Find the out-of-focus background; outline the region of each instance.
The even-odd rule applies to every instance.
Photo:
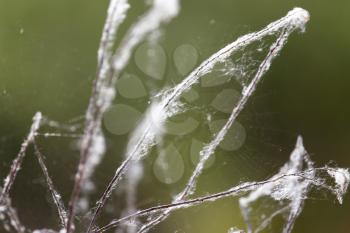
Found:
[[[93,178],[97,186],[92,202],[99,194],[122,159],[129,133],[146,108],[150,97],[156,90],[179,83],[188,71],[219,49],[240,36],[260,29],[269,23],[283,16],[296,5],[310,11],[311,19],[304,34],[293,34],[281,54],[276,60],[239,119],[240,125],[236,126],[240,133],[238,144],[222,146],[215,155],[215,159],[201,177],[198,187],[198,194],[205,194],[226,189],[242,181],[261,180],[273,175],[288,158],[298,134],[303,135],[306,148],[317,165],[336,164],[342,167],[350,167],[349,147],[350,143],[350,81],[348,73],[350,56],[350,33],[348,29],[350,1],[282,1],[272,0],[262,1],[240,0],[183,0],[179,17],[161,30],[157,53],[156,71],[148,71],[144,66],[147,43],[137,49],[126,70],[113,108],[104,119],[104,127],[107,138],[108,152]],[[92,1],[0,0],[0,179],[4,178],[30,126],[32,117],[36,111],[60,122],[68,122],[72,119],[84,116],[96,71],[96,54],[108,4],[107,0]],[[139,186],[137,206],[141,208],[168,202],[180,191],[194,167],[196,159],[193,151],[204,142],[208,133],[200,118],[194,113],[171,126],[171,138],[152,152],[145,160],[143,178]],[[56,228],[57,218],[38,165],[30,149],[11,195],[22,221],[31,228]],[[204,233],[223,232],[234,226],[245,228],[236,198],[229,198],[224,200],[177,212],[152,232],[200,232]],[[331,195],[319,195],[313,193],[296,223],[294,232],[303,233],[348,233],[350,228],[350,195],[346,195],[344,203],[341,207]],[[73,177],[79,156],[76,139],[60,137],[39,139],[39,144],[55,184],[67,203],[73,183]],[[199,89],[201,97],[210,101],[221,92],[221,97],[211,103],[222,119],[227,118],[227,106],[219,101],[233,98],[231,84],[208,86],[204,84]],[[113,217],[118,217],[123,209],[125,197],[117,191],[99,223],[105,223]],[[146,8],[142,1],[132,0],[128,17],[120,31],[119,38]],[[171,154],[171,169],[166,174],[157,167],[157,159],[164,151]],[[190,64],[181,64],[181,56],[189,56]],[[220,120],[208,128],[219,128]],[[274,232],[274,224],[265,232]],[[184,135],[183,130],[189,130],[188,135]]]

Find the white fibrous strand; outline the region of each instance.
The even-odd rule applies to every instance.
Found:
[[[112,50],[116,39],[117,32],[119,27],[123,22],[125,20],[127,11],[130,7],[130,6],[127,0],[111,0],[109,7],[107,11],[107,16],[103,30],[101,38],[100,45],[98,51],[98,64],[102,64],[104,60],[107,61],[111,58],[112,54]]]
[[[172,88],[164,90],[154,96],[142,119],[138,123],[128,142],[124,158],[93,208],[88,215],[88,226],[81,226],[87,233],[96,232],[103,232],[119,227],[120,232],[135,233],[145,233],[166,219],[174,211],[230,197],[239,197],[239,203],[243,217],[246,223],[246,232],[232,226],[227,233],[257,233],[265,230],[280,215],[285,221],[281,232],[290,233],[304,206],[305,202],[313,188],[333,194],[341,205],[350,183],[350,174],[349,169],[328,166],[316,168],[304,146],[300,135],[289,160],[276,174],[266,180],[241,183],[225,191],[198,197],[191,197],[195,192],[198,179],[202,173],[206,163],[217,149],[253,94],[274,60],[280,53],[292,33],[297,30],[303,32],[310,17],[308,12],[300,8],[294,8],[284,17],[268,25],[262,30],[244,35],[212,55],[191,72],[182,82]],[[75,223],[77,212],[89,209],[89,196],[95,187],[91,179],[96,167],[100,164],[106,149],[105,137],[102,128],[102,119],[104,114],[111,106],[116,95],[115,86],[120,75],[128,64],[135,48],[148,37],[151,41],[162,25],[171,21],[180,12],[180,0],[153,0],[148,9],[127,31],[116,46],[117,33],[120,26],[124,21],[130,6],[127,0],[110,0],[109,6],[97,54],[97,72],[85,117],[85,125],[80,123],[81,117],[64,124],[46,118],[39,112],[35,114],[30,130],[21,147],[0,190],[0,221],[6,231],[24,233],[29,231],[21,222],[11,202],[10,193],[27,152],[29,146],[32,145],[60,219],[60,230],[38,229],[31,232],[38,233],[71,233],[76,230]],[[170,204],[160,205],[142,210],[137,210],[137,188],[143,176],[143,165],[141,160],[149,154],[152,147],[160,143],[165,132],[165,124],[169,118],[185,111],[187,107],[180,101],[180,97],[192,88],[204,75],[215,71],[215,67],[223,64],[227,66],[221,70],[227,76],[234,75],[242,86],[241,95],[233,107],[232,113],[224,125],[200,151],[200,159],[184,188]],[[47,168],[44,156],[39,149],[36,139],[40,136],[44,138],[55,137],[80,138],[80,159],[75,176],[73,188],[67,210],[61,196],[55,187]],[[120,185],[123,178],[126,178],[124,186],[126,204],[121,216],[102,227],[97,226],[96,222],[112,192]],[[255,43],[264,44],[256,50],[260,52],[267,50],[267,54],[260,60],[250,59],[251,51],[245,53],[244,49],[251,49]],[[54,132],[38,132],[45,125],[54,128]],[[269,47],[265,44],[272,38],[276,38]],[[78,131],[83,125],[85,130],[82,134]],[[233,56],[238,56],[239,60],[232,60]],[[258,213],[262,208],[264,213]]]
[[[348,170],[341,168],[333,168],[327,167],[319,168],[315,168],[313,163],[303,145],[302,138],[299,136],[294,150],[291,155],[289,162],[284,165],[276,175],[271,178],[272,180],[283,174],[296,174],[298,173],[303,175],[303,179],[291,176],[277,182],[265,184],[252,192],[247,197],[242,197],[239,201],[243,216],[247,225],[247,233],[256,232],[260,232],[266,228],[276,216],[280,215],[285,218],[285,223],[281,232],[286,233],[291,233],[296,220],[302,211],[306,199],[311,188],[315,186],[322,188],[336,195],[340,203],[342,203],[342,198],[347,189],[350,179]],[[275,201],[269,204],[269,208],[274,211],[269,215],[266,211],[258,217],[254,224],[252,220],[254,220],[253,216],[254,209],[250,206],[261,199]],[[327,183],[325,178],[327,175],[334,181],[332,186]],[[326,171],[326,175],[321,173]]]
[[[37,158],[40,166],[41,168],[50,192],[54,203],[57,209],[59,218],[60,218],[61,227],[63,228],[66,226],[67,220],[67,213],[61,196],[57,190],[55,188],[52,180],[50,176],[44,160],[44,157],[40,151],[37,144],[34,141],[34,151]]]
[[[143,176],[143,165],[140,161],[136,161],[138,162],[133,163],[128,170],[126,176],[125,190],[126,202],[126,207],[122,215],[127,216],[134,213],[138,210],[136,205],[137,199],[137,191],[138,185],[140,182]],[[122,232],[131,233],[136,233],[138,228],[138,226],[141,222],[136,218],[131,222],[130,222],[124,226],[124,231]]]
[[[31,232],[35,233],[59,233],[57,231],[50,229],[37,229]]]
[[[207,202],[213,202],[227,197],[244,196],[239,199],[243,215],[247,221],[246,216],[250,213],[249,205],[262,197],[266,196],[286,204],[281,208],[274,212],[272,216],[267,216],[261,219],[262,223],[267,227],[267,221],[271,221],[273,217],[283,213],[288,212],[287,221],[292,221],[294,223],[296,218],[302,209],[305,200],[311,188],[321,189],[333,193],[338,189],[337,185],[330,186],[326,183],[323,175],[319,176],[317,171],[337,171],[341,173],[346,169],[340,168],[333,168],[327,167],[315,168],[306,151],[304,148],[301,137],[299,137],[294,150],[291,154],[290,159],[280,170],[277,174],[266,180],[255,182],[246,182],[233,187],[225,191],[196,198],[153,207],[135,212],[134,214],[112,221],[103,227],[94,230],[94,232],[104,232],[115,228],[126,221],[131,221],[137,217],[150,217],[162,213],[166,210],[169,214],[177,210],[189,208]],[[333,175],[327,173],[337,184],[336,177],[340,174]],[[291,229],[290,222],[287,222],[284,229]],[[253,232],[248,223],[247,232]],[[244,232],[233,228],[237,232]],[[348,178],[345,182],[349,182]]]
[[[334,191],[335,195],[336,195],[339,202],[341,205],[343,202],[343,197],[345,193],[346,193],[350,183],[350,174],[349,169],[340,168],[336,169],[328,168],[330,169],[327,169],[328,174],[334,179],[336,185],[336,189]]]
[[[114,220],[105,226],[94,230],[94,232],[104,232],[111,229],[116,227],[125,221],[129,221],[137,217],[147,216],[148,217],[160,213],[164,212],[164,210],[168,210],[168,213],[181,209],[187,208],[207,202],[213,202],[220,199],[227,197],[241,195],[249,191],[251,191],[262,185],[266,184],[268,182],[273,182],[285,178],[285,176],[281,176],[274,180],[265,181],[257,182],[246,182],[231,188],[225,191],[205,196],[173,203],[152,207],[144,210],[140,210],[134,214],[124,217],[120,219]]]
[[[272,179],[282,174],[292,174],[299,173],[304,170],[308,171],[303,175],[309,178],[302,181],[295,177],[290,177],[284,181],[267,184],[252,192],[246,197],[241,198],[239,202],[241,207],[242,213],[247,225],[247,233],[258,232],[266,226],[272,218],[268,215],[262,217],[262,224],[258,225],[254,231],[250,218],[250,204],[255,202],[261,198],[266,196],[275,200],[280,201],[284,200],[288,201],[287,207],[283,204],[277,208],[277,214],[280,209],[284,209],[284,212],[288,212],[286,219],[286,223],[283,229],[284,233],[291,232],[295,221],[301,212],[304,205],[304,201],[311,186],[312,181],[316,180],[316,172],[310,159],[308,154],[304,148],[301,137],[299,137],[294,150],[291,155],[290,161],[283,166],[278,174],[271,178]]]
[[[76,213],[77,203],[88,203],[87,198],[85,194],[93,189],[92,181],[89,180],[95,168],[100,162],[105,151],[105,139],[103,133],[102,133],[101,122],[103,114],[110,105],[115,96],[113,87],[108,86],[109,81],[108,80],[112,74],[111,67],[111,61],[113,54],[113,48],[116,38],[117,30],[126,17],[126,15],[129,5],[127,0],[111,0],[107,13],[106,21],[104,26],[98,51],[97,77],[94,81],[93,89],[86,114],[84,134],[81,140],[80,151],[80,159],[77,171],[75,177],[75,181],[68,208],[68,218],[66,226],[66,232],[69,233],[74,229],[74,223],[73,221]],[[82,188],[85,196],[79,199],[81,190]]]
[[[35,136],[39,136],[47,138],[53,137],[64,138],[80,138],[84,135],[80,134],[64,133],[59,133],[47,132],[43,133],[39,132],[35,134]]]
[[[72,133],[77,131],[77,130],[81,129],[83,125],[81,123],[77,123],[75,122],[81,120],[80,117],[76,119],[71,120],[69,123],[61,123],[54,120],[52,120],[47,117],[43,116],[42,121],[41,121],[43,125],[46,125],[50,127],[50,128],[54,128],[68,132]]]
[[[137,127],[137,129],[132,133],[131,137],[127,146],[127,150],[125,155],[126,159],[132,158],[131,162],[132,162],[129,169],[126,168],[126,189],[125,187],[126,195],[126,206],[125,215],[129,215],[137,211],[136,200],[138,183],[141,181],[143,172],[143,165],[140,160],[149,153],[151,147],[156,144],[157,139],[161,138],[162,134],[164,131],[164,120],[166,117],[162,111],[160,111],[158,104],[154,103],[152,107],[147,111],[143,120]],[[126,229],[128,233],[136,233],[140,223],[136,217],[132,223],[133,224],[127,224]]]
[[[26,155],[27,148],[34,142],[35,136],[41,125],[42,115],[39,111],[33,116],[33,122],[31,126],[30,130],[27,136],[21,145],[20,150],[15,159],[13,161],[9,173],[5,179],[3,188],[0,189],[1,194],[0,195],[0,215],[4,217],[4,226],[6,230],[10,231],[11,227],[18,232],[25,232],[25,227],[21,223],[17,215],[16,211],[11,205],[11,200],[9,196],[10,191],[16,178],[19,171],[20,171],[23,160]]]
[[[280,34],[276,41],[271,46],[267,55],[260,65],[255,75],[249,84],[243,88],[242,95],[232,112],[226,123],[221,130],[217,133],[212,141],[204,147],[200,154],[200,160],[184,190],[175,198],[174,203],[183,200],[193,193],[196,185],[197,180],[202,172],[206,162],[214,152],[224,138],[230,128],[237,118],[240,113],[244,108],[249,98],[254,92],[258,84],[261,80],[263,76],[269,69],[274,58],[277,57],[287,41],[288,38],[291,33],[298,29],[304,30],[305,24],[308,22],[309,18],[308,12],[299,8],[295,8],[284,17],[276,22],[272,23],[262,30],[258,32],[249,34],[240,38],[236,41],[227,46],[212,56],[200,66],[181,84],[174,88],[174,93],[167,98],[171,98],[167,102],[175,99],[197,81],[200,76],[210,71],[217,62],[221,62],[228,58],[233,52],[242,47],[264,38],[264,36],[278,33]],[[156,217],[140,228],[139,233],[147,232],[147,231],[168,217],[167,209],[162,215]]]
[[[93,212],[91,223],[89,230],[91,230],[92,226],[100,212],[106,203],[112,192],[117,186],[125,173],[128,169],[132,163],[136,163],[142,158],[147,155],[152,146],[156,144],[156,138],[161,136],[164,122],[165,116],[163,111],[161,111],[161,106],[157,103],[153,103],[150,108],[146,111],[144,119],[139,123],[136,129],[131,136],[127,148],[125,158],[126,158],[118,168],[112,178],[109,182],[102,195],[98,202],[97,202]]]
[[[38,111],[33,118],[33,122],[30,130],[27,136],[23,142],[21,146],[20,150],[16,157],[13,161],[9,173],[5,179],[2,191],[0,195],[0,205],[1,205],[4,199],[8,197],[13,184],[20,169],[24,158],[26,156],[26,152],[29,145],[33,143],[35,139],[35,136],[41,124],[42,114]]]
[[[21,223],[17,214],[17,211],[12,207],[11,200],[9,197],[5,197],[3,200],[2,204],[0,206],[0,222],[2,223],[3,227],[7,232],[11,232],[15,231],[19,233],[23,233],[27,231],[26,230],[25,226]],[[2,189],[0,186],[0,191],[1,193]]]
[[[304,31],[305,26],[309,19],[309,13],[305,10],[300,8],[296,8],[291,11],[284,17],[270,24],[266,27],[260,31],[242,36],[235,41],[229,44],[214,54],[203,62],[184,79],[181,83],[177,85],[171,90],[169,90],[166,96],[163,101],[163,105],[167,106],[169,105],[173,105],[176,100],[186,91],[187,91],[198,81],[200,77],[210,72],[216,64],[223,62],[227,59],[233,54],[248,45],[261,40],[265,37],[286,30],[290,33],[297,29]]]
[[[191,86],[197,82],[200,77],[210,71],[210,70],[215,64],[224,60],[236,51],[240,49],[248,44],[261,39],[265,36],[269,35],[280,30],[288,24],[285,22],[290,22],[290,26],[291,30],[297,28],[303,28],[300,22],[296,24],[296,20],[292,17],[299,18],[304,17],[306,22],[308,18],[307,13],[300,9],[295,9],[284,18],[270,25],[261,31],[245,37],[248,41],[248,43],[241,38],[226,47],[215,54],[205,61],[182,82],[175,87],[158,94],[155,102],[151,106],[148,112],[152,113],[152,115],[146,114],[145,118],[137,128],[134,133],[128,145],[128,149],[127,158],[120,168],[118,169],[116,173],[109,186],[98,204],[102,203],[104,206],[104,201],[111,193],[110,189],[115,187],[121,175],[121,170],[126,169],[124,165],[132,160],[137,160],[143,157],[150,149],[155,144],[156,132],[160,133],[164,130],[162,128],[166,119],[178,113],[181,109],[178,99],[182,94],[188,90]],[[158,101],[160,97],[162,101]],[[97,209],[101,209],[97,205]]]
[[[179,0],[154,0],[150,10],[146,13],[133,25],[129,29],[122,41],[114,56],[113,62],[113,66],[117,73],[124,69],[129,60],[132,53],[133,49],[149,35],[156,30],[158,30],[161,24],[170,22],[174,17],[176,17],[180,10],[180,5]]]
[[[104,52],[104,49],[99,49],[99,63],[102,63],[98,77],[95,81],[93,93],[90,102],[86,117],[86,125],[81,147],[81,156],[75,180],[75,185],[72,194],[69,206],[69,215],[67,227],[67,233],[71,232],[72,223],[75,213],[75,206],[78,201],[83,183],[92,183],[90,182],[84,182],[93,173],[94,169],[100,161],[105,149],[104,137],[101,128],[102,116],[111,105],[115,95],[115,91],[114,87],[118,77],[129,61],[131,55],[135,47],[149,35],[160,27],[163,23],[167,23],[178,14],[180,8],[178,0],[155,0],[150,10],[143,15],[136,23],[132,25],[122,40],[116,51],[113,55]],[[118,8],[112,0],[107,18],[104,32],[109,31],[105,29],[110,25],[110,20],[114,17],[108,17],[112,14],[121,15],[123,14],[117,14]],[[97,212],[93,215],[91,223],[88,230],[89,231],[97,216],[101,208],[96,207]],[[112,55],[106,61],[106,66],[103,57],[104,54]],[[119,5],[126,11],[128,7],[125,6],[125,1],[120,1],[124,3]],[[102,36],[102,40],[111,41],[108,36]],[[119,23],[123,21],[111,20],[115,22]],[[101,42],[102,48],[106,43]],[[109,27],[115,27],[113,24]]]
[[[243,233],[245,232],[235,227],[233,227],[229,229],[227,233]]]

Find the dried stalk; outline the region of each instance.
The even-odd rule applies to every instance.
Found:
[[[179,0],[155,0],[151,9],[142,16],[135,24],[131,26],[121,42],[112,59],[111,74],[110,79],[106,80],[106,84],[104,87],[104,91],[110,93],[114,92],[115,83],[120,73],[126,66],[135,47],[147,37],[151,33],[159,28],[163,23],[167,23],[177,15],[179,11]],[[113,183],[108,185],[107,189],[97,203],[88,228],[88,232],[90,231],[104,205],[108,195],[115,185]],[[114,95],[104,99],[104,108],[106,109],[110,106]],[[128,163],[123,163],[117,171],[114,177],[119,177],[119,171],[123,171]],[[102,113],[99,118],[99,122],[101,121]],[[83,163],[80,164],[84,167]]]
[[[49,175],[48,170],[45,164],[44,159],[44,158],[38,147],[36,143],[34,141],[34,151],[45,178],[50,192],[55,205],[56,205],[58,213],[60,219],[61,227],[63,228],[66,226],[67,222],[67,213],[63,202],[61,196],[55,188],[51,178]]]
[[[139,228],[139,233],[145,233],[164,220],[175,210],[187,208],[206,202],[212,202],[227,197],[240,195],[249,192],[247,196],[240,199],[242,213],[247,223],[248,233],[253,232],[249,217],[249,204],[264,196],[268,196],[276,200],[287,200],[289,204],[266,217],[254,232],[264,229],[276,215],[289,211],[287,222],[283,230],[284,233],[290,233],[298,216],[301,212],[308,193],[312,185],[328,190],[337,196],[340,204],[350,182],[350,175],[347,169],[332,168],[326,167],[314,168],[299,138],[295,149],[289,162],[272,178],[259,182],[247,182],[231,188],[225,191],[201,197],[186,200],[195,190],[197,181],[206,162],[215,151],[257,87],[263,76],[269,69],[272,62],[279,54],[291,33],[298,29],[304,30],[305,25],[309,19],[309,13],[302,9],[296,8],[284,17],[270,24],[263,30],[243,36],[234,42],[228,45],[207,59],[177,86],[165,93],[161,93],[162,100],[153,103],[145,118],[136,131],[129,143],[125,161],[119,167],[95,207],[88,227],[87,232],[104,232],[116,227],[121,223],[141,217],[147,216],[152,219]],[[215,64],[224,61],[241,48],[275,33],[280,33],[278,39],[271,47],[248,86],[244,86],[241,97],[224,126],[209,144],[205,146],[201,152],[201,159],[184,189],[171,204],[157,206],[138,211],[125,217],[113,221],[101,228],[95,228],[95,223],[107,200],[133,161],[138,161],[147,154],[150,149],[155,143],[155,139],[160,133],[151,127],[150,118],[155,112],[161,125],[168,118],[178,112],[178,98],[196,83],[198,79],[212,70]],[[111,0],[98,51],[97,73],[86,114],[84,134],[38,133],[39,128],[43,123],[52,127],[65,129],[70,132],[75,132],[80,126],[61,125],[57,122],[43,118],[40,112],[36,113],[29,133],[23,142],[0,191],[0,218],[8,231],[12,229],[20,233],[26,232],[25,227],[21,224],[16,211],[11,205],[10,192],[25,157],[28,146],[33,144],[35,153],[57,210],[63,232],[70,233],[75,230],[74,221],[76,213],[77,204],[82,195],[88,194],[85,186],[102,158],[105,151],[105,139],[102,131],[101,122],[103,115],[111,105],[115,95],[115,84],[120,74],[128,63],[135,47],[164,23],[171,21],[179,13],[179,0],[154,0],[153,5],[137,22],[132,25],[121,41],[115,52],[113,52],[118,28],[123,22],[129,7],[128,0]],[[53,137],[67,137],[78,138],[82,136],[80,151],[80,159],[67,212],[61,197],[55,188],[44,161],[44,157],[35,142],[36,136]],[[317,175],[317,171],[325,171],[334,181],[334,187],[325,183],[324,179]],[[130,210],[135,210],[134,199],[129,197]],[[41,229],[33,232],[50,233],[55,231],[48,229]],[[276,187],[283,190],[283,196],[276,192]],[[134,186],[129,189],[131,193],[135,193]],[[308,169],[303,169],[305,163]]]
[[[116,227],[123,222],[132,220],[137,217],[150,216],[161,212],[168,211],[170,213],[177,210],[189,208],[203,203],[216,201],[228,197],[233,197],[241,195],[248,192],[256,190],[261,187],[267,184],[273,184],[292,177],[312,182],[315,186],[323,188],[332,192],[333,188],[326,185],[322,182],[316,179],[311,181],[308,175],[308,171],[304,171],[297,174],[286,174],[280,175],[271,179],[266,180],[258,182],[246,182],[231,188],[225,191],[196,198],[182,201],[175,203],[166,204],[153,207],[142,210],[140,210],[135,213],[125,217],[112,221],[108,224],[100,228],[92,230],[97,233],[97,232],[101,233],[112,229]],[[329,168],[325,167],[323,168],[317,168],[319,169],[326,170]]]
[[[94,82],[93,89],[86,115],[86,120],[84,134],[81,141],[80,158],[77,172],[75,176],[75,181],[68,207],[68,218],[66,228],[66,232],[69,233],[73,231],[74,227],[74,220],[76,209],[76,204],[79,198],[82,187],[84,183],[91,175],[94,169],[100,161],[105,149],[105,144],[103,134],[102,135],[101,122],[102,116],[110,104],[114,97],[114,91],[113,87],[105,86],[109,83],[107,79],[112,79],[113,77],[111,67],[112,51],[116,38],[117,29],[124,20],[129,6],[126,0],[111,0],[108,11],[106,22],[102,34],[100,45],[98,52],[98,67],[97,76]]]
[[[231,196],[231,197],[239,195],[243,193],[248,192],[254,189],[267,183],[275,182],[288,176],[296,176],[301,177],[301,175],[294,174],[296,175],[284,175],[277,178],[273,180],[269,180],[258,182],[250,182],[244,183],[229,189],[225,191],[205,196],[183,201],[162,205],[157,206],[142,210],[140,210],[135,213],[117,220],[113,220],[108,224],[100,228],[94,230],[94,232],[104,232],[113,228],[117,227],[121,222],[128,221],[136,217],[149,216],[153,214],[156,214],[160,212],[166,211],[169,213],[179,209],[188,208],[202,203],[215,201],[224,198]]]
[[[32,125],[28,135],[22,144],[19,152],[16,157],[13,161],[10,170],[9,174],[7,176],[4,181],[4,185],[0,196],[0,204],[1,206],[4,201],[4,199],[8,197],[11,189],[18,173],[21,167],[22,162],[24,158],[26,155],[26,151],[29,145],[34,142],[36,133],[39,129],[41,123],[42,115],[39,111],[34,116]]]
[[[11,200],[9,197],[5,197],[7,198],[4,198],[3,203],[0,207],[0,219],[3,225],[5,230],[9,232],[12,232],[11,228],[12,226],[13,230],[19,233],[24,233],[27,231],[26,230],[25,226],[21,223],[17,214],[17,211],[12,207]],[[0,191],[2,191],[2,189],[0,186]]]
[[[172,108],[176,109],[177,99],[197,81],[200,77],[207,73],[213,68],[215,64],[226,59],[233,53],[243,47],[253,42],[260,40],[264,37],[289,26],[291,27],[292,31],[297,28],[303,28],[308,18],[308,13],[304,10],[297,8],[290,12],[289,12],[287,16],[273,23],[272,23],[262,30],[258,32],[249,34],[240,38],[214,54],[197,68],[182,82],[174,88],[158,103],[153,104],[150,108],[149,112],[153,112],[156,108],[156,114],[161,115],[159,122],[165,121],[167,117],[169,117],[177,111]],[[97,203],[93,217],[93,223],[96,217],[99,213],[113,190],[117,185],[125,171],[129,166],[130,162],[134,160],[136,161],[143,157],[138,153],[148,151],[154,144],[153,139],[155,138],[155,134],[153,133],[153,129],[150,125],[146,125],[148,114],[146,114],[146,117],[140,128],[144,131],[142,132],[137,128],[137,134],[139,135],[135,141],[134,149],[126,157],[126,159],[118,169],[106,188],[102,196]]]
[[[8,175],[7,176],[4,181],[4,185],[0,192],[1,192],[0,197],[0,208],[5,210],[0,212],[4,212],[4,213],[9,223],[16,231],[21,233],[25,232],[25,228],[21,223],[14,208],[11,205],[11,200],[9,194],[19,171],[21,167],[23,160],[26,155],[27,147],[34,142],[36,134],[40,127],[42,118],[42,114],[38,111],[34,116],[30,131],[25,139],[22,144],[19,152],[16,157],[13,161]]]
[[[281,34],[276,41],[271,47],[266,57],[260,65],[255,76],[247,87],[244,87],[242,95],[232,112],[227,122],[210,143],[204,147],[204,149],[200,152],[201,158],[187,184],[184,190],[178,195],[174,201],[174,203],[182,201],[194,192],[198,177],[199,177],[202,172],[206,162],[214,152],[221,142],[232,125],[236,120],[238,116],[243,109],[251,95],[253,94],[257,86],[262,79],[263,75],[268,71],[274,58],[277,57],[287,41],[290,34],[297,29],[300,29],[301,25],[303,28],[308,20],[308,13],[301,9],[295,9],[287,14],[288,15],[275,23],[270,24],[268,27],[272,25],[281,24],[283,25]],[[166,210],[165,212],[149,221],[147,224],[143,225],[138,232],[143,233],[147,231],[167,218],[169,215]],[[301,24],[295,24],[295,19],[300,19],[301,17],[305,17]],[[243,45],[245,42],[243,39],[242,41]]]

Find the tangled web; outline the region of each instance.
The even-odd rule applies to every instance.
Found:
[[[10,193],[29,146],[33,146],[36,158],[40,166],[52,199],[56,207],[60,225],[55,229],[40,229],[32,231],[37,233],[65,232],[70,233],[78,230],[88,232],[103,232],[116,228],[128,232],[143,233],[147,232],[166,219],[175,210],[187,208],[206,202],[211,202],[224,198],[238,196],[242,214],[247,224],[246,233],[259,232],[266,228],[275,218],[282,217],[284,221],[281,231],[285,233],[291,232],[309,194],[312,189],[322,190],[334,194],[341,204],[350,182],[349,169],[325,167],[315,167],[303,145],[302,138],[298,138],[290,159],[274,176],[265,180],[241,183],[224,191],[198,197],[193,197],[196,191],[197,181],[207,163],[227,136],[229,130],[235,126],[238,117],[271,65],[273,60],[278,56],[292,33],[296,31],[303,32],[309,19],[309,12],[296,7],[284,17],[268,25],[260,31],[244,35],[212,55],[191,72],[177,85],[161,91],[152,98],[149,108],[145,112],[143,117],[136,127],[127,144],[124,159],[111,178],[106,188],[102,190],[100,198],[92,208],[88,207],[90,192],[96,188],[91,179],[106,150],[105,139],[101,125],[104,114],[111,106],[116,94],[114,88],[119,77],[129,62],[135,47],[166,23],[170,22],[178,13],[180,9],[179,0],[155,0],[146,13],[132,25],[122,39],[119,45],[115,45],[117,29],[124,20],[130,6],[127,0],[111,0],[98,52],[98,70],[83,126],[77,123],[63,124],[50,120],[39,112],[35,114],[32,125],[27,136],[23,142],[0,191],[0,220],[6,231],[27,232],[31,231],[21,223],[16,210],[12,207]],[[207,139],[198,152],[198,162],[183,190],[177,194],[171,203],[140,210],[136,208],[136,188],[142,176],[142,160],[149,154],[151,149],[162,141],[166,132],[166,125],[171,120],[194,109],[205,109],[206,120],[210,123],[214,114],[205,102],[184,103],[182,97],[191,90],[196,90],[201,82],[210,82],[234,82],[237,87],[235,101],[224,109],[229,115]],[[67,207],[57,190],[46,166],[44,157],[36,141],[40,137],[59,137],[78,138],[80,142],[80,159],[75,176],[75,181],[70,200]],[[120,187],[120,182],[126,177],[126,191],[129,197],[124,216],[102,226],[98,226],[97,220],[114,190]],[[77,224],[76,217],[77,213],[82,214],[89,224]],[[43,126],[60,130],[60,132],[40,132]],[[159,165],[167,169],[169,165],[160,160]],[[236,228],[231,228],[229,232],[244,232]]]

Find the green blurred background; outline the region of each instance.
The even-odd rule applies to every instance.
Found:
[[[172,66],[172,54],[175,48],[182,44],[191,44],[199,53],[198,63],[241,35],[254,31],[283,16],[296,5],[310,11],[311,17],[305,35],[294,34],[274,64],[240,118],[247,131],[246,144],[236,152],[217,152],[215,164],[203,174],[200,180],[198,193],[203,194],[223,190],[241,181],[263,179],[275,173],[288,158],[298,134],[304,135],[305,146],[320,167],[330,161],[342,167],[350,167],[348,148],[350,144],[350,82],[348,73],[350,53],[350,33],[348,29],[350,2],[345,0],[335,1],[219,0],[183,0],[180,15],[164,29],[160,42],[167,55],[166,77],[178,76]],[[4,178],[31,123],[31,119],[36,111],[41,111],[44,115],[61,122],[84,115],[87,105],[96,68],[96,54],[108,4],[107,0],[92,1],[0,0],[0,177]],[[18,209],[20,217],[30,228],[56,227],[57,219],[38,166],[30,150],[12,193],[14,206]],[[177,212],[152,232],[200,232],[204,233],[225,232],[232,226],[244,227],[236,199],[229,199]],[[296,223],[294,232],[350,233],[350,195],[346,196],[343,206],[338,205],[332,196],[316,195],[307,201],[305,209]],[[78,159],[76,140],[61,138],[40,139],[40,146],[47,158],[48,166],[57,187],[67,202],[73,183],[73,177]],[[161,203],[167,203],[183,186],[193,167],[186,153],[182,153],[185,164],[185,176],[179,181],[170,185],[163,184],[155,178],[151,168],[154,161],[154,155],[145,161],[144,178],[139,187],[138,207],[143,208]],[[128,136],[118,136],[107,133],[108,152],[94,178],[98,190],[102,189],[122,158]],[[132,0],[128,17],[120,32],[121,36],[145,9],[141,1]],[[102,217],[101,224],[120,214],[123,199],[116,195],[111,202],[111,210]],[[147,99],[140,101],[120,100],[118,96],[116,102],[120,101],[133,106],[141,112],[147,107]],[[148,78],[140,72],[134,64],[130,64],[126,72],[137,73],[143,82]],[[272,226],[265,232],[273,232]]]

